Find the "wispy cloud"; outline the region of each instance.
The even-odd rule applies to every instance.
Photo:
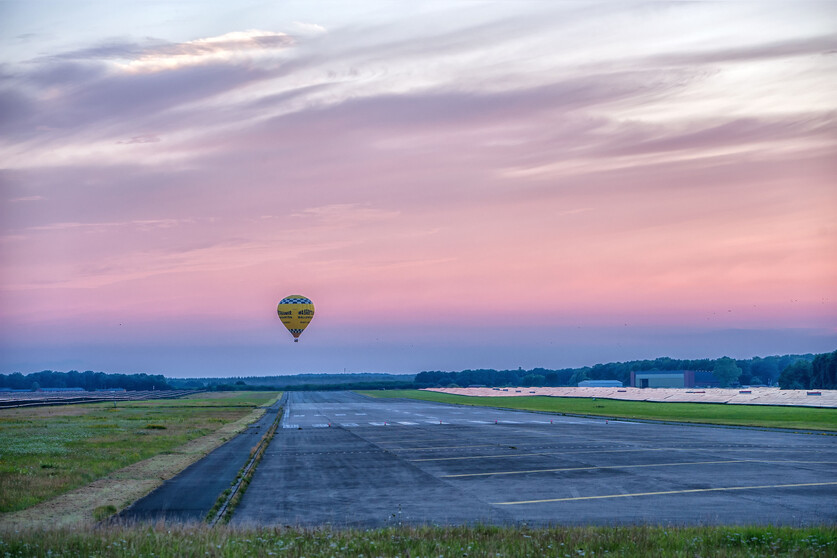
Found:
[[[156,135],[150,134],[144,134],[142,135],[134,136],[127,140],[121,140],[116,143],[120,144],[135,144],[156,143],[161,141],[160,137]]]
[[[41,201],[47,199],[43,196],[38,195],[34,196],[29,196],[13,198],[9,199],[9,203],[29,202],[36,201]]]
[[[119,67],[131,72],[154,72],[210,63],[237,61],[286,49],[294,43],[293,39],[285,33],[256,30],[232,32],[220,36],[198,39],[182,43],[165,45],[146,49],[128,58],[127,62],[119,63]]]
[[[296,30],[303,33],[313,34],[317,35],[326,33],[329,31],[324,26],[314,23],[310,23],[294,21],[293,25]]]
[[[667,53],[647,58],[646,62],[657,65],[686,66],[700,64],[714,64],[731,62],[742,63],[774,59],[807,56],[832,56],[837,55],[837,39],[832,35],[819,36],[780,41],[766,41],[757,45],[750,45],[731,48],[722,46],[711,48],[706,48],[700,51],[687,51]]]
[[[307,208],[299,212],[291,214],[291,217],[303,219],[308,219],[313,218],[321,222],[329,224],[341,224],[379,221],[389,219],[397,218],[400,212],[396,211],[383,210],[356,203],[349,204],[332,204],[316,207]]]
[[[186,222],[191,222],[191,220],[173,219],[147,219],[143,220],[135,220],[124,222],[97,222],[93,223],[71,222],[63,222],[53,223],[46,225],[27,227],[24,231],[66,231],[73,230],[96,231],[101,232],[111,229],[130,227],[141,229],[158,228],[170,228]]]

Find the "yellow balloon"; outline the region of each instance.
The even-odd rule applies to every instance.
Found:
[[[279,303],[277,309],[278,314],[282,322],[294,337],[294,342],[298,342],[299,337],[310,322],[314,315],[314,306],[311,300],[301,295],[291,295],[282,299]]]

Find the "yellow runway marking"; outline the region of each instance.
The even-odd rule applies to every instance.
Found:
[[[523,501],[501,502],[491,503],[494,505],[514,505],[571,501],[602,499],[647,496],[679,494],[709,492],[763,489],[769,489],[799,487],[822,486],[830,486],[837,485],[837,482],[821,482],[819,483],[806,483],[771,485],[743,486],[693,489],[676,490],[640,493],[624,494],[617,494],[549,499]]]
[[[831,461],[788,461],[758,460],[747,459],[741,460],[704,461],[698,462],[681,462],[627,465],[595,466],[558,468],[512,471],[472,473],[444,475],[440,478],[453,478],[487,476],[493,476],[551,472],[560,472],[586,470],[613,469],[677,466],[723,464],[744,463],[772,463],[795,464],[833,464],[837,462]]]
[[[723,461],[684,462],[630,465],[594,466],[542,469],[515,471],[494,472],[474,473],[443,475],[442,478],[470,477],[483,476],[492,476],[522,474],[549,472],[557,472],[587,470],[632,468],[651,467],[674,466],[713,464],[728,464],[749,462],[746,460],[727,460]]]
[[[821,461],[799,460],[772,460],[750,459],[746,462],[757,463],[784,464],[837,464],[837,461]]]

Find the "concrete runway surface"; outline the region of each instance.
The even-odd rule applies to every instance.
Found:
[[[269,525],[371,527],[404,524],[671,524],[834,524],[837,520],[837,442],[836,436],[702,426],[685,426],[556,416],[547,414],[450,405],[401,399],[375,399],[348,392],[291,392],[282,422],[232,520],[233,525]]]

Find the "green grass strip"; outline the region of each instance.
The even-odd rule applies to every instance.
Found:
[[[543,412],[598,416],[610,418],[655,420],[694,423],[773,428],[837,431],[837,409],[813,408],[782,406],[713,404],[699,403],[666,403],[584,398],[572,398],[537,396],[499,397],[477,397],[418,390],[379,390],[375,391],[358,391],[358,393],[381,398],[408,398],[429,401],[464,405],[492,407]]]
[[[152,556],[163,558],[187,556],[237,557],[258,556],[306,557],[310,558],[340,556],[433,557],[550,557],[577,558],[581,556],[668,557],[720,556],[729,558],[759,556],[806,557],[835,556],[837,552],[837,529],[832,526],[799,528],[783,527],[663,527],[654,526],[525,528],[483,526],[469,527],[404,527],[367,530],[310,530],[271,528],[247,530],[220,526],[215,528],[156,525],[140,527],[111,527],[87,531],[26,532],[0,536],[0,555],[7,557]]]

